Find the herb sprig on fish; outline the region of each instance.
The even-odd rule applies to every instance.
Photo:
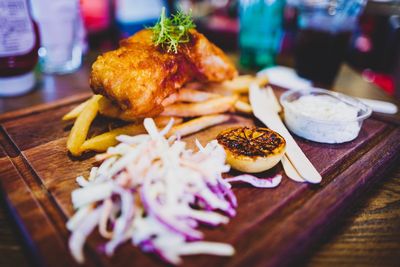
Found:
[[[165,8],[163,8],[160,17],[158,21],[154,26],[149,28],[153,31],[152,41],[156,46],[160,46],[168,52],[177,53],[179,44],[186,43],[190,42],[189,30],[195,28],[191,12],[188,14],[186,14],[181,11],[179,11],[171,17],[166,16]]]

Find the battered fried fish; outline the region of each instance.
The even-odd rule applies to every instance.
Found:
[[[120,108],[121,112],[118,116],[126,120],[159,115],[163,110],[162,101],[170,95],[176,92],[187,82],[195,80],[206,82],[220,82],[231,79],[237,75],[237,71],[232,63],[222,51],[195,30],[190,30],[190,42],[180,45],[178,53],[168,53],[161,48],[155,46],[152,42],[152,31],[147,29],[139,32],[127,39],[121,41],[119,48],[99,56],[92,66],[92,70],[90,78],[90,85],[94,93],[103,95]]]

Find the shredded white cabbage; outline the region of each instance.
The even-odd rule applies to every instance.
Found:
[[[164,136],[172,125],[172,121],[162,131],[158,130],[152,119],[145,119],[144,124],[148,134],[135,136],[118,136],[120,144],[108,149],[107,153],[99,156],[103,161],[99,167],[93,167],[88,178],[78,177],[76,182],[82,187],[72,191],[72,202],[77,211],[67,224],[67,228],[72,232],[69,242],[70,251],[78,262],[84,262],[83,246],[89,234],[98,226],[100,235],[109,240],[105,245],[105,253],[110,256],[119,245],[129,240],[144,251],[157,253],[164,260],[173,264],[181,264],[181,256],[202,253],[224,256],[234,255],[234,248],[229,244],[201,241],[204,235],[197,229],[200,223],[215,226],[228,223],[230,218],[236,214],[237,202],[229,183],[222,178],[221,174],[228,171],[230,167],[225,164],[225,152],[215,139],[204,147],[197,141],[198,153],[187,149],[185,142],[171,138],[167,140]],[[251,179],[246,175],[245,179],[238,178],[231,181],[243,181],[257,184],[257,178]],[[281,177],[277,177],[279,181],[269,182],[275,186],[279,183]]]

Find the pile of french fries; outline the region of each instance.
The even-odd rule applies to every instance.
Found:
[[[249,75],[242,75],[230,81],[226,81],[222,83],[205,84],[197,83],[190,83],[176,93],[163,100],[164,112],[154,119],[158,127],[164,127],[173,117],[174,121],[174,125],[168,133],[169,136],[174,135],[182,137],[198,132],[206,128],[226,122],[231,118],[228,112],[237,112],[251,114],[252,110],[248,98],[249,85],[254,82],[260,85],[264,85],[268,82],[266,77],[256,77]],[[105,115],[111,117],[123,119],[119,117],[119,110],[114,106],[104,97],[100,95],[94,95],[89,99],[77,106],[63,117],[63,120],[75,120],[67,141],[67,148],[73,156],[78,156],[87,151],[105,152],[108,147],[118,144],[116,137],[119,135],[134,135],[146,133],[141,120],[136,121],[129,124],[92,137],[88,139],[88,134],[91,124],[98,114]]]

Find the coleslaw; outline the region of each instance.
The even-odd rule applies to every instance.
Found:
[[[154,252],[170,264],[181,264],[181,256],[196,254],[210,254],[230,257],[234,252],[232,245],[223,243],[204,241],[202,232],[198,230],[199,225],[217,226],[228,223],[230,218],[236,215],[237,201],[229,182],[246,182],[258,187],[269,188],[278,186],[282,177],[278,175],[269,179],[260,179],[249,175],[245,175],[224,179],[221,174],[228,172],[231,167],[225,163],[225,151],[214,139],[204,147],[196,140],[197,152],[187,149],[186,143],[174,136],[167,139],[165,135],[173,124],[173,120],[160,132],[152,119],[144,119],[144,125],[148,134],[133,136],[122,135],[117,138],[122,143],[108,149],[106,153],[97,156],[98,160],[102,161],[101,165],[91,169],[88,179],[81,176],[76,179],[80,187],[72,192],[72,202],[76,212],[67,223],[67,227],[71,232],[69,247],[74,258],[79,262],[84,262],[83,246],[92,231],[97,227],[100,235],[108,240],[104,247],[104,252],[110,257],[118,246],[129,241],[134,245],[139,247],[145,252]]]

